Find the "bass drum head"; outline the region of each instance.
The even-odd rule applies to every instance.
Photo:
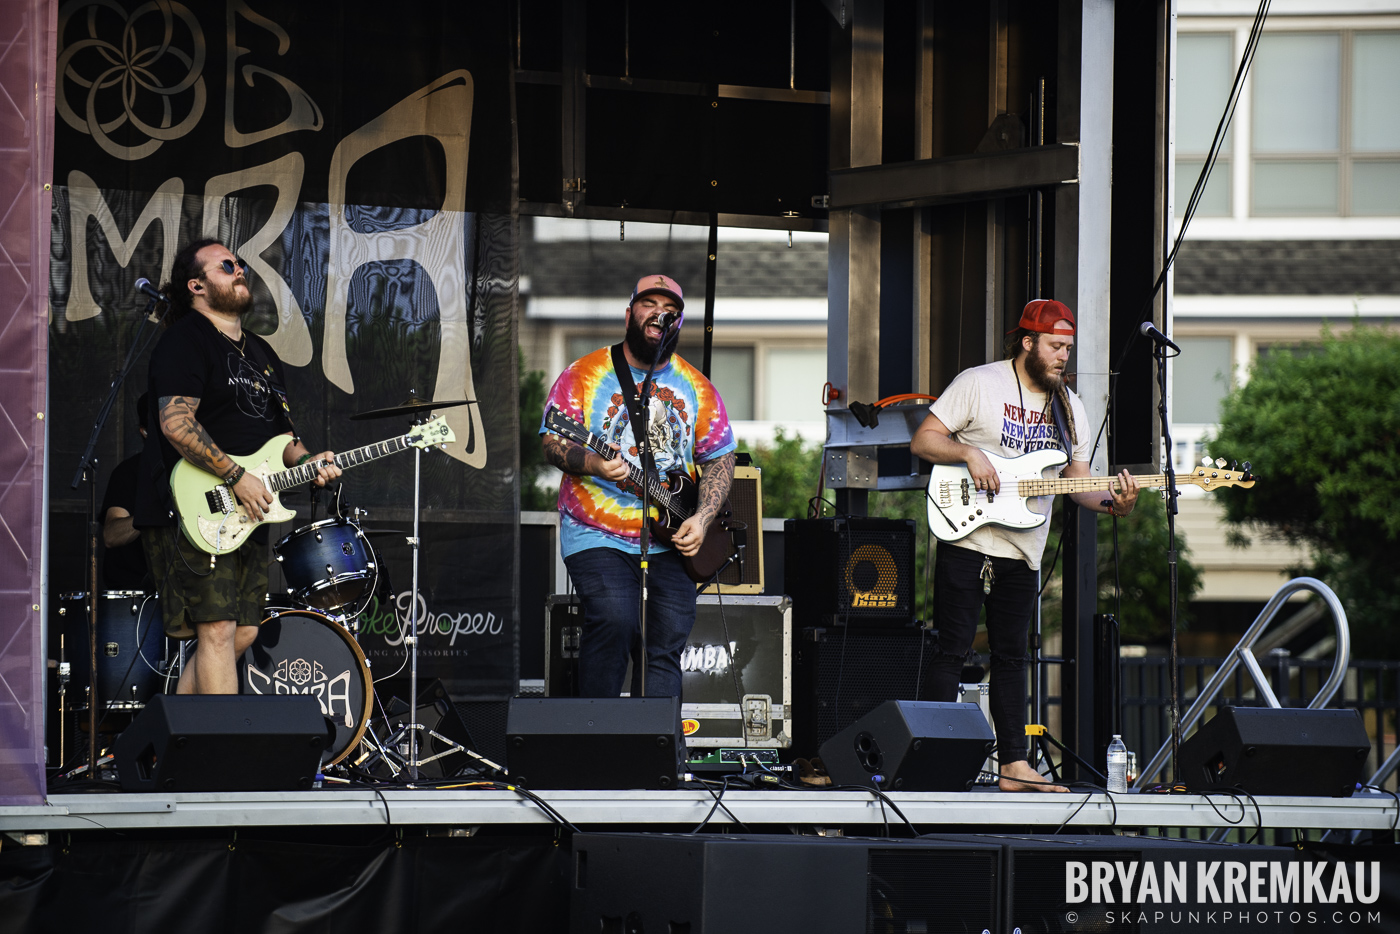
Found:
[[[318,699],[323,714],[333,722],[335,731],[323,765],[335,764],[355,748],[368,726],[373,697],[369,667],[359,646],[344,628],[320,614],[303,609],[274,613],[262,623],[258,637],[239,661],[240,692],[244,694],[310,694]]]

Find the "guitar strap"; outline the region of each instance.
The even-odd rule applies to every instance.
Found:
[[[619,342],[611,347],[611,356],[616,376],[619,382],[634,436],[638,443],[639,452],[642,450],[641,440],[636,434],[643,422],[640,401],[632,374],[623,352],[623,343]],[[648,455],[651,459],[642,464],[644,476],[655,476],[654,456]]]

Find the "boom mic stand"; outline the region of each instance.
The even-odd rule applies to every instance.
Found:
[[[97,462],[93,455],[99,438],[122,387],[134,366],[136,358],[145,351],[156,333],[142,340],[151,321],[158,300],[151,296],[146,303],[139,328],[129,347],[121,368],[113,379],[107,396],[99,410],[70,487],[75,490],[84,481],[88,482],[87,542],[87,609],[89,640],[88,660],[89,678],[88,701],[89,743],[88,778],[98,779],[98,710],[99,698],[97,668],[97,543],[99,524],[96,496]]]

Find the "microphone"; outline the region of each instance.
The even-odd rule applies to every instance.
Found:
[[[137,291],[144,294],[153,299],[159,301],[168,301],[167,297],[153,286],[151,284],[149,280],[143,277],[138,279],[135,284]]]
[[[658,326],[664,331],[668,330],[680,317],[680,312],[664,312],[658,316],[657,321]]]
[[[1159,345],[1169,347],[1178,353],[1181,352],[1180,348],[1168,338],[1149,321],[1142,323],[1139,329],[1140,334],[1149,338]]]

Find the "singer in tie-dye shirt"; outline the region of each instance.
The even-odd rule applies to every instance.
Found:
[[[630,476],[641,469],[638,448],[609,347],[604,347],[574,362],[557,379],[545,404],[546,414],[554,406],[622,456],[609,458],[541,427],[545,458],[564,472],[558,502],[561,519],[561,550],[582,604],[585,625],[580,650],[580,693],[586,696],[617,696],[622,690],[628,660],[640,645],[640,538],[642,515],[640,488]],[[680,687],[679,659],[695,617],[695,586],[682,568],[681,555],[694,556],[726,497],[733,474],[735,442],[721,397],[700,371],[672,352],[684,316],[681,287],[668,277],[656,275],[641,278],[625,311],[627,331],[621,347],[639,394],[651,363],[655,359],[654,385],[646,417],[658,476],[680,470],[694,478],[702,466],[696,514],[678,527],[670,549],[653,539],[649,543],[646,695],[679,696]]]

